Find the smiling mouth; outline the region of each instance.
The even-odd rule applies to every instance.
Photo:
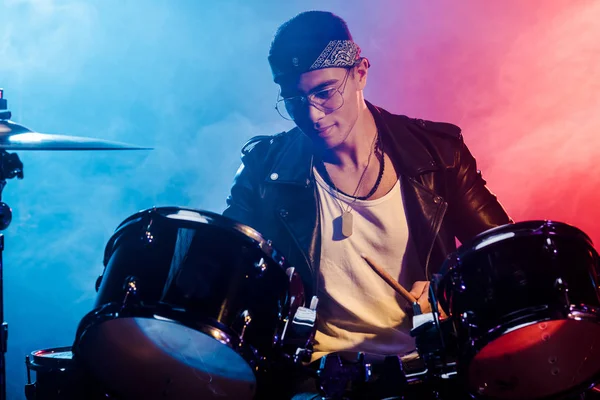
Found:
[[[316,129],[316,132],[320,135],[327,133],[333,126],[334,125],[332,125],[325,128]]]

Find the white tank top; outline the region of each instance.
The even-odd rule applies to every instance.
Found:
[[[330,352],[362,352],[383,355],[402,355],[414,349],[414,339],[408,334],[413,324],[402,309],[410,305],[375,273],[360,255],[365,253],[409,290],[415,281],[424,279],[424,275],[418,264],[413,244],[409,234],[399,181],[385,196],[375,200],[362,201],[353,199],[338,192],[327,184],[315,169],[315,175],[320,202],[321,231],[322,239],[318,295],[320,300],[317,311],[317,327],[314,360]],[[346,211],[350,203],[353,216],[353,234],[346,238],[341,235],[341,211],[340,201]]]

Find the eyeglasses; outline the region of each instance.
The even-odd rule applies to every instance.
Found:
[[[343,93],[346,85],[351,68],[348,68],[345,77],[341,84],[337,87],[331,87],[320,90],[305,96],[304,95],[282,98],[279,93],[275,108],[282,117],[287,120],[294,120],[297,113],[302,110],[311,105],[323,112],[328,113],[335,111],[342,107],[344,103]]]

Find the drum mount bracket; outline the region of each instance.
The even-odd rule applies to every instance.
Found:
[[[17,178],[19,179],[23,179],[23,165],[17,154],[9,153],[2,149],[0,149],[0,231],[7,229],[12,220],[12,211],[9,205],[2,201],[2,193],[7,183],[7,179]]]

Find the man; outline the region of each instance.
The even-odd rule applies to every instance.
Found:
[[[362,257],[366,254],[412,292],[423,308],[427,307],[428,281],[440,268],[446,256],[455,250],[456,238],[463,242],[488,229],[512,222],[494,195],[487,189],[475,161],[465,144],[459,128],[451,124],[429,122],[392,114],[364,100],[363,91],[367,83],[369,60],[360,56],[360,50],[342,19],[329,12],[310,11],[297,15],[278,29],[270,48],[269,61],[275,82],[280,88],[277,109],[282,116],[295,121],[295,129],[273,136],[253,138],[243,149],[242,165],[237,173],[224,214],[254,228],[273,241],[275,247],[285,255],[301,276],[309,296],[316,295],[319,299],[313,361],[328,353],[403,354],[414,349],[414,340],[409,335],[411,323],[404,310],[408,304],[372,270]]]

